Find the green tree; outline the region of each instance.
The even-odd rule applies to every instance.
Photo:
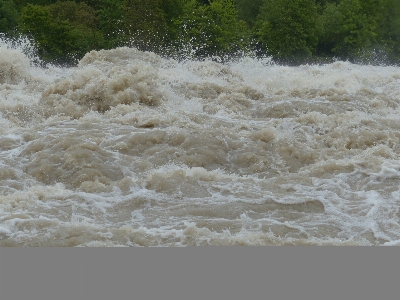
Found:
[[[29,4],[23,8],[21,13],[23,31],[33,37],[38,47],[39,54],[44,60],[62,63],[75,61],[83,56],[88,51],[99,47],[102,39],[101,34],[97,33],[93,27],[96,21],[94,10],[82,2],[78,4],[72,1],[60,2],[46,6],[42,6]]]
[[[98,18],[98,29],[102,34],[105,38],[104,41],[103,46],[108,49],[113,48],[124,45],[129,39],[127,36],[127,30],[123,30],[127,25],[124,16],[124,8],[123,1],[109,0],[95,0],[97,9],[96,14]]]
[[[253,26],[257,16],[259,13],[263,0],[233,0],[236,5],[238,11],[238,15],[240,19],[246,21],[246,22],[249,26]]]
[[[164,12],[162,9],[162,0],[125,0],[124,5],[125,15],[124,13],[125,24],[123,27],[125,34],[130,37],[132,46],[137,47],[142,50],[156,51],[160,51],[165,43],[167,32],[167,28],[168,28]]]
[[[371,47],[375,42],[377,37],[376,29],[377,27],[377,18],[371,17],[371,13],[367,14],[363,8],[360,0],[341,0],[339,4],[327,3],[324,11],[319,20],[321,30],[320,35],[319,51],[322,53],[333,54],[343,57],[347,57],[354,58],[360,55],[361,52]]]
[[[343,59],[364,60],[382,55],[392,62],[400,63],[400,0],[73,0],[0,0],[0,32],[9,35],[20,30],[34,39],[43,60],[62,62],[74,62],[92,49],[109,48],[127,45],[164,54],[184,53],[202,58],[215,55],[222,56],[249,49],[256,41],[256,49],[272,55],[279,60],[286,61],[308,58],[315,53],[320,56],[335,56]]]
[[[187,0],[84,0],[84,2],[95,9],[98,20],[98,28],[106,38],[104,46],[108,48],[124,45],[130,45],[135,46],[143,50],[151,50],[156,51],[162,49],[176,37],[176,33],[173,20],[182,14],[184,4]]]
[[[400,54],[400,0],[367,0],[362,3],[363,9],[366,14],[374,18],[376,25],[376,35],[375,44],[371,45],[375,48],[382,49],[387,55],[389,60],[398,61]]]
[[[285,60],[287,59],[309,57],[314,52],[318,41],[317,34],[317,7],[314,0],[263,0],[263,4],[260,10],[255,27],[256,38],[260,43],[262,48],[266,50],[276,58]]]
[[[19,7],[24,7],[28,5],[28,4],[44,6],[58,2],[67,1],[71,1],[69,0],[13,0],[15,4]],[[82,2],[80,1],[74,1],[77,2]]]
[[[13,1],[9,0],[0,0],[0,33],[9,33],[17,27],[19,19],[19,15],[15,5]]]
[[[209,6],[201,4],[194,0],[188,0],[184,8],[184,11],[181,17],[175,20],[175,25],[181,29],[180,36],[180,41],[184,47],[190,46],[192,52],[195,56],[202,57],[217,55],[232,54],[245,48],[248,43],[249,34],[245,22],[238,19],[238,14],[233,0],[210,0]]]

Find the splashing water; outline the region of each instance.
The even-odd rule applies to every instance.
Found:
[[[225,64],[209,61],[163,59],[153,53],[127,48],[89,52],[75,68],[39,67],[19,49],[12,49],[3,43],[0,48],[0,246],[174,246],[197,245],[400,245],[400,151],[399,138],[400,68],[357,65],[340,61],[325,65],[281,66],[250,58]]]

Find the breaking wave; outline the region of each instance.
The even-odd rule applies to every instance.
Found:
[[[75,67],[38,66],[20,50],[0,45],[0,246],[161,246],[218,245],[400,245],[400,143],[399,105],[400,101],[400,67],[359,65],[339,61],[324,65],[282,66],[248,57],[232,62],[199,61],[166,59],[153,53],[127,48],[89,52]]]

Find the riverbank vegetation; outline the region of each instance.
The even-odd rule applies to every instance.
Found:
[[[20,0],[0,0],[0,33],[8,38],[27,36],[36,46],[38,54],[44,61],[56,63],[74,63],[90,50],[107,49],[123,46],[130,46],[158,53],[165,56],[197,58],[201,59],[211,57],[220,59],[240,55],[271,56],[277,61],[285,63],[297,63],[327,61],[335,58],[364,63],[375,63],[398,64],[400,60],[400,0],[74,0],[38,0],[34,1]]]

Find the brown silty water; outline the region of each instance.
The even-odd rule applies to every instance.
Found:
[[[0,246],[175,246],[198,245],[400,245],[400,150],[399,139],[400,67],[357,65],[339,61],[328,65],[279,66],[268,61],[248,58],[225,64],[203,61],[165,59],[151,53],[125,48],[88,53],[75,68],[37,67],[18,49],[9,49],[4,44],[0,49]]]

